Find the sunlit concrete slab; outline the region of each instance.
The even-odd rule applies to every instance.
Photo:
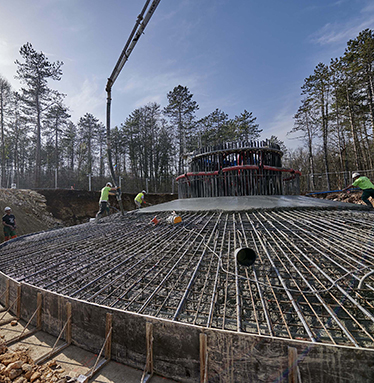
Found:
[[[194,198],[184,199],[180,199],[165,203],[143,208],[139,211],[145,213],[155,213],[163,211],[241,211],[265,209],[299,208],[354,209],[362,209],[366,210],[366,206],[322,199],[318,199],[302,196],[276,196],[252,196],[230,197]]]

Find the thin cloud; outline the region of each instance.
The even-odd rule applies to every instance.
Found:
[[[282,141],[284,142],[287,148],[291,149],[296,147],[300,145],[300,141],[291,136],[286,134],[291,131],[294,125],[294,121],[293,116],[297,107],[297,100],[296,93],[294,99],[290,93],[285,99],[282,106],[269,124],[272,127],[268,129],[265,128],[262,134],[264,137],[269,138],[273,135],[278,137]]]
[[[133,73],[120,89],[120,93],[136,98],[137,94],[146,94],[147,96],[136,101],[139,106],[141,99],[156,98],[166,98],[166,94],[178,85],[188,86],[189,89],[198,87],[204,80],[204,76],[196,75],[197,74],[185,75],[175,72],[163,73],[153,76],[146,76],[135,73]],[[162,94],[162,97],[158,96]]]
[[[81,85],[79,91],[73,95],[69,94],[69,98],[65,100],[70,108],[70,112],[72,116],[72,120],[75,122],[78,122],[79,118],[84,116],[86,113],[90,113],[103,122],[104,120],[103,106],[105,102],[105,95],[98,90],[99,88],[96,79],[85,79]]]
[[[18,87],[19,83],[13,78],[16,73],[16,67],[15,62],[14,64],[15,59],[19,59],[18,50],[19,52],[19,46],[14,45],[10,44],[5,40],[0,39],[0,74],[4,77],[10,82],[13,87]]]
[[[326,45],[346,43],[350,39],[355,38],[359,33],[361,31],[367,28],[374,28],[374,5],[368,3],[361,12],[361,16],[355,18],[346,22],[342,23],[336,22],[327,24],[314,34],[310,36],[310,42],[321,45]]]

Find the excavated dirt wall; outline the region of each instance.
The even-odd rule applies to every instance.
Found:
[[[100,195],[99,191],[53,189],[27,190],[29,189],[0,189],[0,209],[1,217],[4,213],[4,208],[7,206],[11,207],[17,223],[17,236],[66,226],[70,226],[87,222],[96,215],[99,207],[98,203]],[[170,201],[177,198],[177,194],[150,194],[146,196],[147,203],[156,204]],[[122,193],[122,200],[124,211],[129,211],[135,208],[133,200],[136,194],[128,194]],[[119,206],[115,196],[110,196],[111,213],[115,212],[119,210]],[[0,243],[4,241],[3,231],[1,228],[0,233]]]

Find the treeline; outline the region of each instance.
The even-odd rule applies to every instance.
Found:
[[[341,57],[332,59],[329,64],[319,63],[315,68],[313,74],[306,78],[302,87],[302,100],[297,112],[294,117],[294,127],[290,133],[295,134],[305,142],[303,147],[289,153],[289,166],[300,169],[305,176],[303,190],[313,190],[324,188],[331,190],[341,187],[349,181],[348,174],[353,171],[368,171],[374,169],[374,90],[373,86],[374,78],[374,35],[372,30],[367,29],[359,33],[355,39],[348,41],[345,51]],[[323,176],[316,177],[322,172]],[[317,181],[322,178],[324,182]]]
[[[90,180],[93,189],[99,189],[109,176],[107,158],[106,127],[89,111],[76,122],[72,122],[69,109],[65,104],[66,95],[50,87],[49,82],[61,80],[63,63],[59,61],[50,62],[43,52],[37,52],[29,42],[20,48],[21,60],[15,60],[17,77],[22,87],[18,92],[13,90],[8,80],[0,76],[0,122],[1,126],[0,187],[9,187],[14,182],[19,188],[43,188],[64,187],[87,188]],[[201,146],[212,145],[226,141],[258,139],[262,131],[251,112],[245,110],[240,115],[230,118],[222,111],[217,109],[202,119],[197,119],[196,112],[199,108],[188,88],[178,85],[167,94],[168,105],[163,107],[155,102],[136,109],[120,125],[113,128],[110,133],[112,157],[116,174],[120,179],[124,191],[135,191],[148,185],[150,191],[156,192],[171,191],[172,180],[178,175],[186,171],[188,153]]]

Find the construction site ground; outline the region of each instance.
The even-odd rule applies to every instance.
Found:
[[[331,208],[352,209],[366,209],[366,205],[351,203],[347,203],[336,200],[314,198],[310,198],[305,196],[286,196],[272,195],[262,196],[259,195],[255,196],[227,197],[198,198],[179,199],[141,209],[141,212],[148,213],[154,213],[166,211],[175,211],[179,213],[190,211],[247,211],[269,209],[275,210],[280,209],[301,209],[308,208],[327,209]]]
[[[4,211],[5,206],[10,206],[17,221],[17,234],[22,235],[88,222],[90,218],[94,217],[98,209],[98,201],[101,194],[97,191],[51,189],[45,189],[36,191],[25,189],[0,189],[0,211]],[[364,203],[361,199],[361,192],[352,192],[350,193],[331,193],[310,195],[308,198],[343,202],[364,205]],[[159,209],[157,205],[177,199],[177,194],[151,194],[146,197],[147,203],[150,203],[155,210]],[[122,201],[124,210],[127,211],[133,210],[135,206],[133,200],[136,194],[122,194]],[[119,208],[116,198],[112,195],[109,201],[112,207],[111,213],[117,212]],[[175,200],[175,205],[170,205],[173,210],[178,209],[178,202]],[[262,202],[268,205],[272,198],[270,196]],[[3,234],[1,229],[0,234],[0,244],[4,239]],[[206,206],[206,202],[201,207],[203,211]],[[287,204],[287,199],[284,199],[283,204]],[[191,203],[187,201],[185,207]],[[250,197],[255,200],[258,197]],[[211,208],[218,208],[215,205]]]
[[[5,206],[10,206],[17,219],[17,226],[18,235],[28,234],[86,222],[95,215],[98,208],[99,193],[73,190],[53,190],[41,191],[0,189],[0,208],[3,212]],[[246,197],[242,200],[232,196],[228,209],[240,209],[247,208],[250,200],[253,208],[304,207],[327,207],[335,205],[332,201],[338,201],[340,207],[344,207],[345,203],[365,205],[361,199],[361,191],[352,193],[330,193],[315,195],[310,197],[292,196],[282,196],[275,198],[271,196]],[[56,364],[64,376],[75,378],[88,373],[89,369],[96,363],[97,355],[71,345],[55,357]],[[224,209],[221,199],[217,206],[217,198],[208,203],[202,199],[196,201],[192,200],[174,201],[178,196],[165,194],[167,195],[150,195],[147,199],[153,206],[143,209],[144,212],[154,212],[166,210],[176,210],[180,212],[194,205],[196,210]],[[9,352],[18,349],[29,354],[30,358],[35,360],[52,350],[57,338],[40,331],[33,335],[9,346]],[[111,361],[95,376],[89,381],[96,382],[131,382],[140,382],[143,372],[139,370]],[[16,324],[1,324],[8,319],[10,314],[3,314],[0,323],[0,337],[5,342],[22,333],[25,325],[22,321],[16,321]],[[124,195],[123,202],[125,211],[133,210],[133,199],[135,195]],[[152,382],[158,383],[172,381],[154,375]],[[118,210],[117,201],[113,198],[110,203]],[[3,235],[1,230],[0,241],[3,242]],[[2,372],[0,372],[0,382],[5,380],[1,380]]]
[[[4,213],[4,208],[7,206],[11,207],[17,223],[17,236],[63,227],[70,226],[87,222],[96,215],[99,208],[100,191],[54,189],[44,189],[36,191],[25,189],[0,189],[0,211]],[[165,193],[163,194],[149,194],[146,198],[147,203],[154,205],[176,199],[178,195]],[[126,193],[122,193],[122,202],[124,211],[129,211],[135,208],[133,200],[136,194]],[[110,214],[118,212],[120,208],[115,196],[110,196],[109,200],[110,206]],[[3,231],[0,229],[0,243],[4,241]]]
[[[13,359],[21,360],[26,357],[32,360],[29,364],[33,365],[34,371],[40,371],[47,366],[54,366],[49,369],[52,375],[50,379],[45,381],[56,381],[60,383],[75,382],[81,376],[89,374],[90,370],[98,360],[98,355],[84,350],[73,345],[70,345],[55,356],[47,359],[48,360],[37,368],[33,363],[42,357],[50,353],[53,349],[61,346],[65,342],[56,338],[42,331],[38,331],[28,337],[10,344],[6,347],[1,347],[0,356],[0,382],[5,382],[5,372],[1,368],[1,364],[6,363],[2,359],[6,354],[13,355]],[[123,382],[134,383],[138,383],[142,380],[143,371],[129,367],[111,360],[107,365],[90,379],[90,382],[101,383],[118,383]],[[19,321],[8,313],[5,312],[1,314],[0,331],[0,340],[3,345],[10,340],[15,338],[24,332],[26,334],[34,329],[29,327],[24,331],[26,324],[23,320]],[[155,375],[151,378],[153,383],[165,383],[174,381]],[[52,380],[52,376],[60,376],[61,380]]]
[[[323,199],[348,203],[359,204],[364,205],[366,204],[362,201],[361,196],[362,192],[360,191],[353,191],[348,193],[336,192],[331,193],[313,194],[307,195],[314,198],[316,198]],[[370,196],[369,200],[374,204],[374,201]]]
[[[18,236],[69,226],[86,222],[98,212],[100,192],[93,192],[77,190],[40,190],[0,189],[0,209],[3,213],[5,206],[10,206],[16,218]],[[55,357],[56,362],[64,371],[63,375],[69,376],[73,378],[86,373],[95,363],[97,355],[71,345]],[[137,383],[141,381],[142,371],[111,361],[96,375],[89,382],[105,383],[110,382],[117,383],[122,382]],[[9,347],[10,352],[19,348],[28,353],[34,361],[51,350],[57,338],[40,331],[35,334]],[[17,325],[13,326],[9,323],[1,326],[1,323],[9,319],[9,314],[0,313],[0,336],[4,342],[22,333],[25,323],[17,321]],[[177,196],[170,194],[161,194],[157,195],[149,195],[147,199],[150,203],[155,204],[177,198]],[[123,207],[125,211],[134,209],[133,199],[136,194],[122,194]],[[118,212],[119,208],[116,198],[112,195],[109,200],[112,207],[110,213]],[[172,381],[153,375],[152,382],[159,383]],[[3,232],[1,229],[0,234],[0,243],[4,241]],[[0,371],[0,383],[5,376]]]

